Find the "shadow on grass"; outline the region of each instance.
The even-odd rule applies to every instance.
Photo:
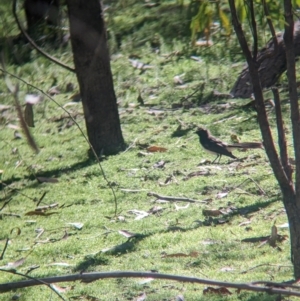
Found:
[[[50,178],[54,177],[57,178],[65,174],[76,171],[89,166],[97,163],[95,159],[87,158],[86,160],[79,162],[76,163],[70,166],[68,165],[67,167],[63,168],[59,168],[46,171],[43,171],[35,174],[31,174],[27,176],[23,177],[17,177],[13,176],[10,178],[5,180],[0,183],[0,191],[4,189],[6,185],[7,186],[8,186],[13,183],[25,180],[29,180],[32,181],[36,180],[36,177],[41,177]],[[40,185],[40,183],[36,181],[30,185],[25,187],[34,187]]]
[[[227,215],[216,217],[207,217],[205,220],[201,221],[195,221],[192,226],[188,227],[182,227],[174,225],[169,227],[165,230],[161,231],[161,233],[175,232],[176,231],[183,232],[187,232],[201,227],[220,226],[229,222],[234,218],[232,217],[239,215],[243,216],[247,216],[248,214],[252,214],[259,211],[263,208],[267,207],[273,203],[278,201],[278,197],[274,197],[270,199],[270,200],[262,202],[255,203],[255,204],[239,208],[237,208]]]
[[[134,238],[130,238],[125,242],[118,245],[116,245],[108,249],[101,251],[94,255],[89,255],[84,258],[74,269],[74,272],[82,271],[86,271],[90,269],[95,266],[104,265],[108,265],[109,261],[108,256],[111,255],[116,256],[126,254],[130,252],[134,252],[136,250],[136,246],[140,241],[149,236],[153,234],[146,234],[148,235],[141,234],[137,234]]]

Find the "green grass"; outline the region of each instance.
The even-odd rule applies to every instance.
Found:
[[[225,93],[229,91],[240,70],[231,68],[230,58],[224,56],[221,47],[204,51],[203,56],[185,41],[174,37],[171,41],[161,35],[161,54],[152,52],[148,41],[138,47],[133,43],[151,29],[151,21],[132,33],[125,35],[121,50],[115,51],[112,61],[115,88],[119,104],[122,131],[128,146],[127,151],[105,158],[101,164],[116,193],[119,218],[114,218],[115,205],[113,196],[96,162],[88,157],[88,146],[76,126],[68,123],[69,118],[55,119],[66,114],[48,99],[34,107],[35,125],[32,132],[41,150],[36,156],[27,144],[25,138],[15,139],[12,124],[18,126],[17,115],[13,105],[13,98],[8,92],[4,81],[0,82],[0,103],[12,106],[0,114],[0,167],[3,171],[0,207],[10,199],[9,203],[0,213],[0,253],[8,237],[10,242],[0,266],[26,257],[25,263],[16,269],[23,274],[32,266],[39,265],[28,275],[35,277],[62,275],[86,271],[113,271],[118,270],[151,271],[237,282],[248,282],[256,280],[279,281],[291,279],[293,274],[290,258],[288,237],[275,248],[259,243],[245,243],[241,239],[270,235],[272,224],[281,225],[287,221],[279,189],[263,150],[234,153],[245,161],[235,162],[223,157],[220,164],[201,163],[204,159],[213,160],[213,156],[203,151],[193,130],[195,125],[206,126],[215,136],[230,142],[230,134],[236,134],[243,141],[259,141],[261,136],[254,112],[243,109],[246,100],[213,99],[211,92],[215,89]],[[158,280],[143,284],[141,279],[113,279],[87,283],[66,283],[70,290],[62,294],[68,299],[93,296],[103,300],[134,300],[141,292],[146,292],[148,300],[171,300],[182,293],[186,300],[275,300],[276,296],[246,292],[236,293],[233,289],[231,296],[203,295],[204,286]],[[6,70],[47,91],[55,81],[63,92],[54,99],[63,105],[71,101],[72,92],[66,93],[66,84],[73,83],[78,92],[76,77],[32,52],[30,61],[19,66],[8,60]],[[40,286],[1,294],[0,300],[7,300],[20,293],[20,300],[59,300],[48,288]],[[199,200],[211,200],[206,204],[190,204],[187,208],[176,208],[174,203],[154,203],[155,198],[146,195],[149,191],[163,195],[187,197]],[[58,203],[59,207],[48,212],[57,212],[49,216],[31,216],[25,214],[35,209],[37,202],[45,192],[45,197],[40,205]],[[189,109],[172,109],[172,104],[178,103],[203,83],[203,90],[188,99],[194,106]],[[142,73],[133,68],[127,59],[137,53],[141,61],[154,67]],[[157,214],[138,220],[129,211],[134,209],[147,211],[156,205],[163,209]],[[232,212],[225,216],[209,219],[203,215],[203,209],[226,209],[232,206]],[[67,107],[85,132],[81,102]],[[166,152],[143,155],[142,144],[155,145],[167,148]],[[71,52],[69,48],[51,52],[72,65]],[[38,92],[20,82],[19,99],[23,103],[25,94]],[[20,280],[19,276],[0,272],[0,283]],[[142,235],[126,243],[127,239],[117,231],[125,230]],[[173,77],[182,74],[186,85],[184,89],[174,84]],[[56,178],[58,183],[38,183],[35,176]],[[165,254],[189,253],[198,252],[196,257],[166,257]],[[152,103],[151,107],[139,107],[137,101],[139,91],[146,103]],[[191,172],[206,171],[207,175],[185,179]],[[270,110],[269,116],[276,140],[274,112]],[[190,55],[195,53],[204,59],[200,63],[190,59]],[[80,231],[67,223],[84,223]],[[102,251],[122,244],[123,248],[108,252]],[[288,122],[289,105],[284,103],[285,117]],[[279,234],[288,236],[288,229],[278,228]],[[154,168],[155,163],[165,161],[164,168]],[[229,192],[225,198],[217,198],[219,192]],[[162,56],[176,51],[180,52],[179,56]],[[45,231],[38,239],[37,228]],[[258,185],[266,194],[259,194]],[[116,31],[123,31],[116,24]],[[7,214],[19,214],[19,218]],[[187,204],[177,202],[182,207]],[[56,263],[68,263],[63,266]]]

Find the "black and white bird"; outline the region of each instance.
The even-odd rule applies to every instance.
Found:
[[[218,163],[220,160],[222,155],[224,155],[234,159],[238,158],[232,154],[232,150],[237,149],[246,149],[250,148],[252,149],[263,148],[263,147],[262,143],[258,142],[250,142],[236,143],[230,144],[223,142],[220,140],[212,136],[208,130],[203,128],[197,128],[196,133],[199,137],[200,143],[206,151],[217,155],[217,156],[212,163],[213,163],[218,159]]]

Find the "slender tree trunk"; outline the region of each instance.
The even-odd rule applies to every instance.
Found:
[[[285,8],[286,25],[284,39],[286,49],[286,57],[289,81],[289,90],[291,105],[291,117],[293,128],[294,147],[296,160],[296,173],[295,186],[292,180],[292,174],[287,166],[283,167],[275,148],[269,124],[264,105],[261,81],[259,75],[259,65],[257,60],[250,51],[240,23],[238,19],[234,0],[229,0],[229,3],[232,16],[232,22],[242,49],[247,60],[252,87],[258,114],[258,119],[266,151],[272,168],[281,190],[283,197],[283,201],[286,211],[289,223],[290,232],[291,254],[291,259],[294,269],[294,275],[295,279],[300,279],[300,186],[300,144],[299,131],[300,117],[296,89],[295,66],[295,60],[293,40],[293,21],[291,0],[284,0]],[[281,144],[281,153],[282,157],[286,152],[286,148],[284,151]],[[255,26],[254,21],[251,25]]]
[[[74,58],[74,62],[82,99],[85,119],[89,141],[97,153],[111,154],[116,153],[124,148],[124,142],[121,130],[119,117],[110,64],[110,60],[106,36],[106,31],[101,3],[99,0],[67,0],[70,28],[71,40]]]
[[[290,236],[291,252],[291,260],[293,264],[294,270],[294,275],[295,279],[300,279],[300,218],[299,220],[300,213],[300,209],[297,205],[297,202],[299,202],[299,198],[293,193],[289,191],[283,191],[283,201],[286,211],[288,219],[289,225]]]

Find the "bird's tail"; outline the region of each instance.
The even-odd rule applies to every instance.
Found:
[[[260,142],[242,142],[244,143],[240,143],[228,144],[229,149],[230,148],[238,148],[249,149],[247,148],[255,149],[259,148],[262,149],[264,148],[262,143]]]

